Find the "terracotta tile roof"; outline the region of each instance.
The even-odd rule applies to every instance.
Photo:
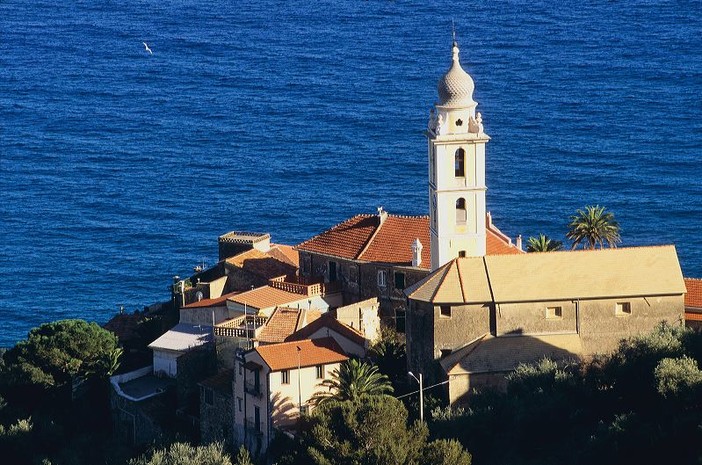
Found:
[[[261,346],[254,349],[269,367],[273,371],[278,371],[288,369],[297,368],[298,364],[298,351],[300,366],[304,367],[342,362],[348,359],[341,348],[332,337],[326,338],[311,340],[305,340]]]
[[[269,286],[263,286],[258,288],[231,296],[227,300],[254,308],[259,309],[286,305],[303,299],[305,296]]]
[[[381,226],[378,215],[357,215],[298,245],[296,249],[349,259],[411,266],[412,259],[411,243],[418,237],[423,246],[421,268],[429,269],[431,262],[429,216],[410,216],[388,215]],[[523,253],[518,249],[509,243],[509,239],[491,224],[486,227],[487,241],[487,255]]]
[[[269,254],[273,257],[281,261],[288,263],[293,266],[299,269],[299,255],[297,251],[293,246],[287,245],[277,244],[273,245],[272,243]]]
[[[194,302],[181,308],[198,308],[214,306],[226,306],[226,302],[228,298],[234,296],[239,292],[230,292],[232,293],[225,294],[217,298],[209,299],[204,299],[200,301]]]
[[[322,328],[328,328],[334,331],[352,341],[362,346],[365,344],[365,339],[362,334],[349,326],[340,322],[330,314],[327,313],[322,315],[322,316],[288,337],[285,341],[290,341],[306,339]]]
[[[221,371],[215,375],[205,379],[198,384],[208,387],[228,395],[228,396],[232,396],[233,369],[227,369]]]
[[[688,321],[702,321],[702,313],[698,313],[686,312],[685,315],[685,320]]]
[[[292,265],[287,257],[283,261],[282,256],[278,259],[274,254],[279,255],[283,252],[265,253],[256,249],[252,249],[229,258],[225,259],[226,264],[240,268],[264,278],[269,279],[286,275],[295,275],[298,266]]]
[[[285,339],[299,329],[301,324],[303,310],[284,307],[278,307],[273,313],[267,321],[261,332],[257,338],[261,343],[279,343],[285,341]]]
[[[687,289],[684,301],[685,303],[685,307],[698,308],[702,308],[702,279],[688,278],[684,278],[685,285]]]

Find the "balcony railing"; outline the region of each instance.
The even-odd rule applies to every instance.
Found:
[[[245,339],[251,339],[255,338],[257,329],[265,325],[268,317],[256,315],[242,315],[242,316],[228,320],[218,324],[214,327],[214,334],[217,336],[221,336]]]
[[[254,396],[260,398],[262,397],[262,393],[260,385],[261,384],[257,384],[251,381],[247,381],[244,383],[245,391],[246,393]]]
[[[328,293],[341,291],[341,283],[337,282],[330,283],[310,282],[304,282],[307,281],[298,277],[297,282],[285,281],[278,278],[269,280],[269,286],[289,292],[306,296],[314,296],[323,295]]]

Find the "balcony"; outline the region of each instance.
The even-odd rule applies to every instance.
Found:
[[[315,296],[324,295],[328,293],[341,292],[341,282],[324,283],[317,280],[312,280],[302,277],[294,277],[292,280],[285,277],[280,277],[269,280],[269,286],[288,292],[310,297]]]
[[[261,390],[261,388],[260,383],[256,383],[252,381],[246,381],[244,384],[245,391],[246,393],[258,398],[261,398],[263,394]]]
[[[214,326],[214,332],[215,336],[219,336],[237,338],[251,340],[256,337],[256,330],[265,325],[268,318],[264,316],[252,315],[242,315],[242,316],[228,320]]]

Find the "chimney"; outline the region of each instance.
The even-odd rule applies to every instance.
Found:
[[[382,225],[386,219],[388,215],[389,214],[385,211],[384,210],[382,206],[377,207],[377,208],[379,220],[379,224]]]
[[[417,267],[421,265],[422,261],[422,251],[423,247],[421,243],[417,237],[411,246],[413,254],[412,265],[413,267]]]
[[[516,239],[516,245],[517,249],[522,250],[522,236],[520,235],[518,235]]]

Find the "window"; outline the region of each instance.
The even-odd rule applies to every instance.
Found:
[[[546,314],[545,312],[546,319],[562,319],[562,307],[558,306],[559,307],[547,307],[546,310]]]
[[[458,257],[464,258],[465,256],[466,258],[466,252],[465,250],[461,250],[460,252],[459,250]]]
[[[241,397],[237,397],[238,411],[241,412],[242,412],[243,404],[243,399]]]
[[[387,272],[384,270],[378,270],[377,275],[377,283],[379,287],[385,287],[387,284]]]
[[[204,399],[206,404],[209,405],[213,405],[213,393],[212,389],[208,388],[203,388],[204,390]]]
[[[289,378],[289,370],[284,370],[282,371],[281,372],[281,384],[288,384],[290,383]]]
[[[451,306],[447,305],[441,305],[440,308],[440,315],[441,317],[450,318],[452,313]]]
[[[239,364],[239,375],[242,375],[243,373],[243,364]]]
[[[316,375],[317,379],[324,379],[325,374],[324,365],[317,365],[316,368]]]
[[[456,126],[460,126],[458,127],[462,126],[463,122],[461,119],[458,119],[456,122]]]
[[[465,177],[465,151],[460,147],[455,153],[455,161],[454,165],[455,171],[455,177]]]
[[[349,281],[352,283],[358,283],[358,267],[355,265],[350,265],[349,270]]]
[[[405,287],[405,274],[401,272],[395,272],[394,275],[394,285],[396,289],[404,289]]]
[[[617,303],[616,304],[615,311],[615,315],[620,316],[626,316],[631,315],[632,311],[631,310],[631,306],[630,302],[619,302]]]
[[[456,224],[465,224],[467,220],[466,202],[464,198],[459,198],[456,202]]]
[[[260,409],[257,405],[256,405],[254,408],[254,425],[255,431],[261,432]]]
[[[311,270],[311,257],[307,255],[303,255],[302,258],[302,270],[303,274],[307,275],[310,274]]]
[[[452,352],[452,350],[450,349],[441,349],[440,352],[440,358],[443,358],[451,354]]]
[[[331,260],[328,264],[329,280],[329,282],[335,282],[337,279],[337,263],[332,261]]]

